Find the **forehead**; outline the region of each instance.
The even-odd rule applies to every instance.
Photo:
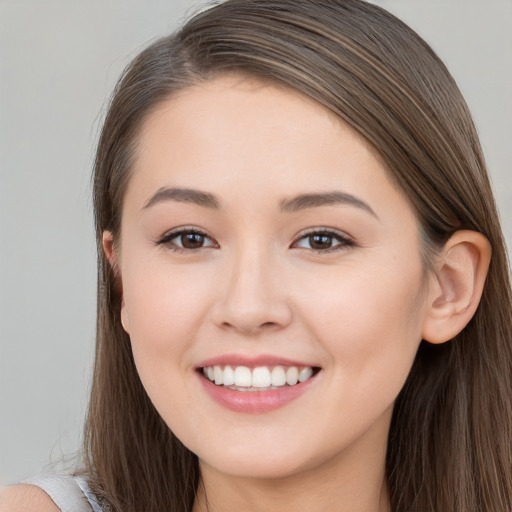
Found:
[[[124,200],[123,211],[128,202],[136,203],[140,209],[160,188],[192,188],[214,193],[223,205],[242,197],[246,205],[271,206],[275,210],[289,198],[304,193],[329,191],[334,189],[371,200],[386,198],[396,203],[404,203],[401,192],[390,181],[386,169],[378,152],[345,122],[314,100],[292,89],[240,76],[224,76],[186,88],[163,102],[150,114],[140,133],[132,174]]]
[[[186,163],[187,178],[192,179],[199,172],[204,180],[212,176],[214,171],[223,170],[226,177],[231,165],[237,166],[238,177],[248,176],[257,166],[260,174],[265,173],[271,163],[270,177],[287,176],[291,179],[299,179],[308,170],[319,179],[323,176],[320,170],[328,160],[336,158],[348,161],[352,158],[372,160],[376,167],[385,168],[379,153],[361,136],[331,111],[305,95],[289,88],[245,77],[228,75],[188,87],[158,105],[143,125],[138,141],[134,173],[149,173],[150,169],[162,168],[163,160]]]

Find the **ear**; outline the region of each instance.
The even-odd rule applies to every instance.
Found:
[[[116,280],[116,284],[121,297],[121,322],[124,329],[128,334],[128,320],[123,291],[122,280],[119,265],[119,260],[116,251],[113,235],[110,231],[103,231],[102,241],[103,249],[113,271]]]
[[[466,326],[473,316],[479,304],[488,270],[491,256],[491,246],[486,237],[474,231],[462,230],[453,234],[444,247],[439,260],[436,264],[430,281],[426,314],[422,328],[422,336],[424,340],[437,344],[445,342],[453,338]]]

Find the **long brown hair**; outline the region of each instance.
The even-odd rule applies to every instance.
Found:
[[[102,231],[110,230],[118,240],[123,198],[143,121],[163,101],[181,89],[223,73],[236,72],[289,87],[316,100],[363,135],[381,154],[393,178],[415,209],[423,233],[425,258],[458,229],[471,229],[486,235],[492,246],[492,260],[481,303],[473,319],[455,339],[438,346],[422,342],[409,377],[396,402],[389,437],[387,457],[387,479],[393,512],[455,512],[512,510],[512,352],[512,302],[506,254],[498,217],[475,127],[463,97],[443,63],[416,33],[383,9],[360,0],[228,0],[195,16],[174,34],[152,44],[130,64],[115,89],[98,146],[94,173],[94,198],[98,247],[98,308],[96,361],[84,445],[86,468],[94,488],[116,512],[190,511],[200,482],[197,457],[184,447],[163,422],[143,389],[134,364],[129,340],[120,323],[120,294],[114,273],[102,251]]]

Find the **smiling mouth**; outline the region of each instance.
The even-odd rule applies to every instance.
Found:
[[[272,366],[259,366],[252,368],[245,366],[216,365],[214,366],[206,366],[201,369],[202,373],[206,379],[218,386],[237,391],[247,392],[248,391],[256,392],[278,390],[295,386],[308,380],[315,376],[321,369],[317,367],[309,367],[287,366],[280,365]]]

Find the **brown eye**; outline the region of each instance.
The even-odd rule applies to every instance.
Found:
[[[182,229],[170,233],[163,237],[157,244],[166,246],[170,249],[176,251],[191,251],[209,247],[218,248],[218,244],[207,235],[204,233],[191,229]]]
[[[206,236],[198,233],[184,233],[178,237],[181,243],[181,247],[188,249],[195,249],[203,247],[205,240]]]
[[[312,251],[321,252],[329,252],[354,246],[354,242],[349,238],[337,232],[325,231],[318,231],[314,232],[311,232],[302,236],[291,247],[308,249]]]
[[[328,235],[322,234],[316,234],[308,236],[308,241],[311,248],[315,250],[330,249],[333,245],[333,237]]]

